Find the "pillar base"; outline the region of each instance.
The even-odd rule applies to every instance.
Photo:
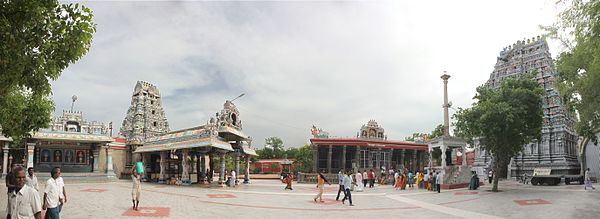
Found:
[[[115,171],[109,170],[106,174],[108,178],[116,178],[116,174],[113,172]]]

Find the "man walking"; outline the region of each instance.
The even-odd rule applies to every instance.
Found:
[[[366,188],[367,186],[368,179],[368,175],[366,170],[363,170],[362,177],[363,183],[363,187]]]
[[[141,177],[137,172],[134,167],[133,169],[132,167],[131,175],[133,183],[132,192],[132,197],[133,209],[137,211],[139,207],[139,203],[141,192]]]
[[[437,193],[440,193],[441,187],[441,185],[440,187],[443,175],[442,172],[438,172],[437,174],[436,172],[436,185]]]
[[[18,167],[13,170],[13,174],[15,175],[13,182],[15,186],[11,192],[8,196],[7,219],[33,218],[37,219],[41,219],[41,201],[38,192],[33,188],[29,186],[25,186],[26,176],[25,170],[21,167]]]
[[[345,175],[344,174],[343,169],[342,168],[338,173],[338,179],[339,187],[338,192],[336,197],[336,201],[338,201],[340,196],[340,193],[343,192],[344,192],[343,181]]]
[[[345,176],[344,174],[343,180],[344,192],[345,190],[344,196],[342,200],[343,205],[345,201],[347,198],[349,201],[349,206],[354,206],[352,202],[351,193],[351,188],[352,184],[355,184],[350,177],[351,172],[348,172]]]
[[[30,186],[31,187],[37,191],[39,191],[38,184],[38,180],[36,176],[34,175],[34,171],[33,167],[29,167],[28,170],[28,174],[26,177],[26,185]]]
[[[45,219],[59,219],[59,201],[60,203],[59,186],[57,180],[60,176],[61,172],[59,167],[54,167],[51,172],[51,178],[47,180],[44,195],[43,205],[42,209],[46,210]]]
[[[328,182],[328,181],[321,172],[317,176],[317,187],[319,190],[318,194],[317,195],[313,200],[316,202],[317,202],[317,198],[319,198],[319,202],[323,202],[322,197],[322,196],[324,189],[324,185],[326,181],[330,186],[332,184]]]
[[[430,181],[431,187],[431,191],[435,191],[433,192],[437,191],[436,187],[437,183],[436,185],[437,181],[437,172],[435,171],[433,171],[433,174],[431,178],[430,179],[431,183]]]
[[[67,202],[66,193],[64,186],[65,186],[63,178],[59,175],[59,176],[56,181],[57,181],[57,183],[59,191],[59,204],[58,209],[59,213],[62,211],[63,205]]]
[[[588,187],[594,189],[595,189],[592,184],[592,183],[589,173],[590,169],[588,168],[587,168],[584,174],[584,190],[587,190]]]
[[[13,163],[8,171],[7,175],[5,177],[5,182],[7,189],[7,202],[10,198],[10,196],[9,194],[13,192],[16,187],[15,182],[15,176],[13,170],[15,168],[15,164]]]

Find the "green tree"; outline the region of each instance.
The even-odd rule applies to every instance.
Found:
[[[578,119],[575,124],[575,128],[577,132],[581,137],[578,143],[579,158],[582,174],[586,166],[585,159],[585,148],[591,139],[597,146],[598,140],[595,135],[600,129],[600,15],[600,1],[594,0],[590,1],[574,0],[567,3],[570,4],[564,11],[559,14],[558,21],[552,26],[544,28],[550,31],[550,35],[560,40],[568,50],[559,54],[556,64],[558,75],[556,83],[563,101],[572,115],[578,115],[573,117]]]
[[[36,131],[40,128],[47,127],[54,107],[52,102],[48,97],[51,93],[51,88],[49,80],[56,80],[63,70],[86,54],[92,41],[92,35],[95,31],[95,25],[92,21],[92,13],[90,9],[78,4],[61,4],[55,0],[47,1],[0,1],[0,72],[1,76],[0,85],[0,126],[4,135],[17,140],[29,136],[30,131]]]
[[[518,76],[505,79],[502,83],[499,88],[495,89],[485,86],[481,86],[477,88],[477,95],[473,98],[477,100],[469,109],[461,109],[453,116],[456,120],[455,125],[455,132],[457,136],[465,138],[472,143],[474,138],[480,138],[482,147],[491,153],[495,161],[494,169],[497,170],[506,164],[502,161],[508,160],[519,153],[522,149],[523,145],[536,139],[540,139],[542,124],[542,96],[545,92],[536,81],[532,80],[533,74],[524,74]],[[493,187],[492,191],[498,192],[498,174],[494,174]]]
[[[294,163],[296,171],[303,172],[311,172],[313,169],[313,157],[312,146],[309,144],[305,144],[305,145],[297,149],[293,148],[297,150],[296,156],[294,157],[295,161],[295,163]]]
[[[284,158],[285,151],[283,141],[278,137],[270,137],[266,139],[265,140],[265,148],[270,148],[273,150],[273,154],[274,158],[278,158],[279,159]]]
[[[266,148],[258,149],[257,148],[256,152],[258,156],[258,159],[270,159],[275,158],[274,156],[273,149],[265,147]]]
[[[441,136],[443,136],[444,132],[444,126],[441,124],[439,124],[431,133],[429,137],[429,139],[431,139]]]

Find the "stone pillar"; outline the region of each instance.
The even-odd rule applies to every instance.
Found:
[[[370,155],[372,155],[371,150],[370,151],[367,147],[368,165],[369,169],[373,169],[374,168],[373,165],[373,157]]]
[[[166,178],[165,174],[166,168],[166,160],[167,152],[165,151],[161,151],[160,154],[160,170],[158,183],[163,184],[165,184],[167,179]]]
[[[400,160],[400,162],[402,166],[402,168],[405,168],[405,157],[406,149],[401,149]]]
[[[236,175],[236,179],[233,179],[236,185],[237,185],[237,179],[240,174],[241,174],[240,171],[240,154],[236,154],[234,158],[235,170]]]
[[[448,80],[450,77],[450,75],[445,74],[446,72],[444,71],[444,75],[441,76],[442,80],[443,78],[444,88],[444,106],[443,104],[444,112],[444,136],[449,136],[449,116],[448,109],[450,105],[448,103],[448,90],[447,88]]]
[[[197,164],[199,172],[198,177],[198,183],[202,183],[206,182],[206,161],[205,154],[201,154],[203,155],[199,155],[200,157],[198,164]]]
[[[327,160],[327,165],[328,173],[332,173],[332,145],[329,145],[328,155]]]
[[[3,160],[2,177],[6,176],[8,172],[9,171],[7,171],[9,167],[8,168],[9,146],[9,142],[5,142],[5,145],[3,149]]]
[[[462,146],[462,155],[463,153],[462,160],[462,166],[466,166],[465,167],[467,166],[467,158],[466,147],[464,146]]]
[[[220,163],[219,168],[219,182],[218,180],[219,185],[221,185],[225,186],[225,153],[221,153],[220,156],[220,160],[219,158]]]
[[[214,176],[214,167],[213,154],[208,154],[209,158],[209,172],[207,174],[207,179],[210,185],[211,182],[212,183]]]
[[[355,164],[356,162],[356,167],[357,167],[359,171],[361,166],[360,161],[360,148],[361,147],[357,146],[354,148],[356,149],[354,159]],[[366,167],[361,167],[364,168]]]
[[[394,150],[392,147],[390,150],[390,161],[388,165],[388,169],[396,169],[396,168],[393,161]]]
[[[189,175],[189,161],[188,163],[189,157],[189,150],[187,149],[183,149],[182,152],[181,160],[182,170],[181,178],[182,182],[182,185],[191,185],[191,181]]]
[[[319,160],[318,152],[319,154],[318,145],[312,145],[313,155],[313,171],[314,173],[318,173],[319,171],[319,166],[318,168]]]
[[[35,143],[27,143],[27,168],[33,168],[34,166],[34,155]]]
[[[244,184],[249,184],[250,182],[250,155],[246,155],[245,158],[245,171]]]
[[[150,164],[149,161],[150,158],[148,157],[151,155],[147,154],[145,155],[141,155],[142,162],[144,169],[144,174],[141,174],[142,179],[146,180],[147,182],[150,177],[148,171],[146,171],[146,166]],[[123,170],[123,172],[130,171],[128,170]]]
[[[443,145],[440,147],[442,152],[441,155],[442,160],[441,165],[444,170],[446,166],[446,151],[447,149],[445,145]]]
[[[411,163],[412,161],[411,170],[414,172],[416,170],[417,164],[417,150],[413,150],[412,159]]]
[[[107,155],[106,164],[107,168],[106,169],[106,173],[108,177],[116,177],[116,173],[115,175],[113,168],[112,155],[112,150],[108,144],[107,143],[104,147],[106,151],[106,157]]]
[[[377,155],[375,159],[376,159],[376,168],[377,170],[381,170],[381,155],[382,151],[379,147],[379,149],[377,149]]]
[[[342,154],[341,169],[344,169],[345,173],[347,171],[346,168],[346,147],[344,144]]]
[[[140,161],[140,159],[141,159],[143,155],[140,153],[133,153],[137,148],[138,147],[142,146],[140,145],[131,145],[131,151],[132,153],[131,158],[132,160],[131,164],[135,165],[136,162]]]
[[[93,172],[95,173],[99,173],[99,161],[100,147],[96,146],[93,150],[92,152],[93,156]]]

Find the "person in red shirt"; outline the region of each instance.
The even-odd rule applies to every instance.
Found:
[[[374,174],[375,176],[373,169],[369,169],[371,170],[368,172],[369,188],[373,188],[374,184]]]

